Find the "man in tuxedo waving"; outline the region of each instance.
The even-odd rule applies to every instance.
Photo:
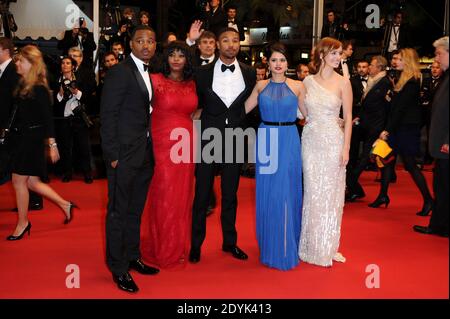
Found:
[[[234,28],[227,28],[219,32],[217,45],[219,50],[219,59],[215,62],[199,68],[196,73],[196,80],[199,105],[202,109],[201,119],[202,133],[209,128],[219,129],[223,140],[222,147],[222,158],[219,163],[216,158],[211,162],[202,157],[201,162],[197,164],[195,196],[193,208],[191,249],[189,259],[190,263],[199,263],[201,254],[201,249],[206,233],[206,214],[208,206],[210,193],[213,185],[215,166],[219,164],[222,166],[221,183],[222,198],[221,219],[223,240],[222,250],[241,260],[245,260],[249,257],[237,246],[237,233],[235,225],[237,206],[237,192],[239,184],[241,164],[234,158],[232,162],[225,163],[226,151],[236,150],[234,141],[225,141],[225,129],[241,128],[245,113],[244,104],[256,83],[256,74],[255,69],[238,62],[236,58],[240,50],[240,41],[239,34]],[[202,151],[205,146],[210,141],[202,141]],[[234,145],[226,145],[230,142]]]
[[[129,292],[137,292],[138,288],[128,271],[133,270],[145,275],[156,275],[160,270],[145,265],[140,258],[140,221],[154,167],[154,160],[151,134],[151,113],[152,87],[148,70],[148,64],[155,53],[156,45],[155,33],[149,26],[139,26],[134,29],[130,43],[132,50],[132,54],[120,64],[113,67],[107,72],[103,91],[101,107],[101,127],[102,147],[107,165],[108,187],[108,207],[106,225],[106,251],[107,263],[113,275],[113,279],[117,284],[119,289]]]

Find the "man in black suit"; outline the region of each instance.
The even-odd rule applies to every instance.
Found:
[[[201,31],[200,29],[202,24],[199,20],[193,23],[193,24],[186,42],[190,47],[192,51],[193,60],[192,62],[195,69],[201,66],[207,65],[216,61],[217,57],[216,52],[216,46],[217,38],[213,32],[207,31]]]
[[[449,145],[449,64],[449,36],[437,40],[434,44],[436,56],[435,60],[440,63],[441,68],[444,72],[443,78],[435,94],[432,109],[432,116],[429,147],[430,153],[436,160],[434,175],[434,183],[435,202],[433,212],[428,227],[414,225],[414,231],[427,234],[432,234],[449,237]]]
[[[148,65],[156,50],[155,32],[148,26],[139,26],[134,29],[131,42],[132,54],[121,63],[111,68],[106,75],[101,104],[101,132],[103,153],[107,164],[108,188],[108,207],[106,225],[106,251],[107,263],[119,288],[129,292],[137,292],[138,288],[129,273],[130,268],[142,274],[153,275],[160,271],[143,263],[140,256],[140,222],[154,168],[154,160],[151,134],[151,103],[153,92],[148,71]]]
[[[226,15],[222,8],[222,0],[209,0],[206,6],[204,14],[203,20],[205,24],[205,30],[212,31],[217,37],[219,32],[219,31],[228,26],[227,22],[228,20]]]
[[[8,38],[4,37],[0,37],[0,102],[1,100],[0,109],[0,129],[5,128],[8,124],[13,104],[13,93],[18,83],[19,79],[14,62],[12,60],[12,54],[14,51],[14,46],[12,41]],[[29,210],[41,210],[43,207],[43,203],[42,196],[30,191],[29,206]],[[6,161],[8,151],[4,145],[0,148],[2,161]],[[1,179],[6,176],[0,176]]]
[[[349,79],[353,76],[354,72],[354,68],[352,58],[354,52],[353,47],[353,43],[350,41],[346,40],[342,42],[343,46],[343,51],[341,59],[341,62],[339,66],[336,70],[339,74]]]
[[[348,170],[347,177],[347,181],[348,193],[346,197],[347,201],[353,202],[358,199],[365,197],[364,191],[358,180],[361,174],[369,162],[371,149],[373,144],[378,138],[385,126],[389,104],[385,97],[391,88],[391,83],[386,73],[387,61],[383,56],[374,56],[369,66],[369,77],[368,84],[362,99],[361,109],[359,114],[360,132],[363,142],[362,153],[360,159],[355,168]]]
[[[237,7],[232,5],[231,5],[227,7],[227,11],[228,27],[236,29],[239,32],[240,36],[240,41],[244,41],[245,39],[245,34],[244,27],[237,19]]]
[[[194,264],[200,261],[201,249],[206,233],[206,214],[211,190],[213,186],[215,166],[219,164],[222,168],[221,180],[222,202],[221,222],[223,239],[222,250],[232,254],[236,259],[244,260],[249,257],[237,246],[237,234],[235,225],[237,206],[237,192],[239,184],[241,166],[235,157],[230,161],[230,151],[236,152],[235,141],[228,141],[224,138],[226,129],[241,128],[245,113],[244,103],[251,93],[256,83],[256,74],[255,69],[238,62],[236,58],[240,50],[239,32],[232,28],[228,28],[220,32],[217,44],[219,51],[219,58],[215,63],[209,64],[197,70],[196,75],[197,92],[199,99],[199,105],[202,109],[201,118],[202,134],[208,129],[219,130],[223,142],[214,148],[214,158],[206,158],[202,157],[196,168],[196,183],[192,222],[192,237],[189,261]],[[210,143],[221,143],[217,141],[202,141],[202,149]]]
[[[383,55],[388,59],[392,58],[392,53],[403,48],[411,47],[412,43],[410,32],[408,25],[403,22],[403,12],[395,12],[394,18],[392,22],[387,24],[384,31],[385,33],[385,37],[383,45]]]
[[[86,27],[86,21],[80,19],[80,24],[75,26],[72,30],[65,31],[64,38],[58,42],[58,49],[62,50],[63,55],[68,55],[69,48],[78,47],[83,53],[86,66],[92,67],[93,63],[93,53],[97,48],[96,44],[94,40],[93,33],[88,31]]]
[[[353,93],[353,106],[352,110],[353,122],[353,128],[351,141],[350,154],[350,158],[348,168],[354,168],[357,161],[358,161],[361,138],[360,126],[359,119],[359,115],[361,108],[362,99],[364,91],[367,86],[369,69],[369,63],[366,61],[359,61],[357,64],[357,74],[350,79],[351,84]]]
[[[327,13],[327,21],[323,26],[321,34],[321,38],[329,37],[334,38],[340,40],[342,40],[344,36],[343,31],[339,23],[334,10],[328,10]]]

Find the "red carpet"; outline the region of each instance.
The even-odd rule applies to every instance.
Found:
[[[54,179],[51,184],[64,197],[77,203],[82,208],[76,212],[74,222],[66,227],[62,224],[64,216],[52,203],[45,202],[45,211],[30,213],[30,219],[33,225],[31,235],[18,242],[8,242],[4,240],[15,228],[16,215],[8,210],[15,206],[11,184],[0,187],[0,298],[109,298],[171,298],[176,299],[245,298],[258,299],[349,298],[353,299],[368,298],[449,298],[449,239],[418,234],[412,231],[413,224],[428,225],[428,219],[414,215],[421,205],[420,195],[409,176],[403,171],[399,171],[397,184],[392,185],[390,192],[391,202],[389,209],[369,209],[366,204],[377,195],[378,184],[373,182],[376,173],[367,173],[361,178],[368,195],[364,201],[346,206],[342,229],[341,251],[347,258],[347,264],[336,264],[331,268],[322,268],[302,263],[294,271],[282,272],[266,268],[258,263],[258,251],[255,234],[254,180],[243,178],[240,185],[238,220],[239,245],[249,254],[249,260],[245,263],[221,252],[221,236],[219,214],[217,210],[208,220],[207,237],[203,248],[202,261],[196,265],[189,264],[183,268],[164,270],[154,278],[132,273],[141,290],[138,295],[130,295],[118,290],[113,283],[104,261],[104,228],[106,197],[106,181],[100,180],[91,185],[86,185],[80,180],[65,185]],[[77,264],[80,270],[80,289],[70,289],[66,288],[66,265]],[[366,287],[366,266],[376,264],[380,271],[380,289],[370,289]],[[427,172],[427,178],[431,183],[431,174]]]

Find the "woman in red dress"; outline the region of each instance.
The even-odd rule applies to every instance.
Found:
[[[164,53],[163,74],[151,74],[153,91],[152,136],[155,158],[155,172],[149,190],[146,206],[142,217],[141,230],[141,252],[144,260],[162,268],[166,268],[184,264],[189,246],[194,179],[193,142],[193,114],[197,108],[198,102],[195,83],[192,78],[193,71],[191,55],[187,46],[181,42],[174,42],[169,45]]]

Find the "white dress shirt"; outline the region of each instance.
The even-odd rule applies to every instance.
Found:
[[[392,27],[390,38],[390,42],[389,45],[388,52],[390,52],[394,51],[398,49],[398,42],[399,38],[400,26],[398,25]]]
[[[144,62],[136,57],[133,53],[131,53],[131,57],[135,63],[146,85],[149,95],[149,99],[151,102],[152,98],[152,94],[153,94],[151,85],[150,76],[149,72],[144,71]],[[149,105],[150,113],[152,113],[153,109],[151,105],[152,104]]]
[[[0,78],[1,78],[3,74],[7,67],[8,67],[9,63],[11,63],[12,59],[11,58],[7,60],[1,64],[0,65]]]
[[[218,95],[225,105],[229,108],[240,94],[245,90],[245,83],[241,69],[237,60],[235,60],[233,64],[235,67],[234,73],[229,69],[224,72],[222,72],[221,68],[224,63],[219,58],[215,65],[214,70],[214,74],[213,83],[212,87],[214,92]]]
[[[235,21],[233,21],[229,20],[228,23],[228,27],[231,28],[235,29],[238,33],[239,31],[239,30],[238,26]]]
[[[200,59],[204,60],[208,60],[208,62],[204,61],[202,61],[201,65],[207,65],[213,62],[215,58],[215,55],[210,56],[212,57],[206,57],[200,56]]]

